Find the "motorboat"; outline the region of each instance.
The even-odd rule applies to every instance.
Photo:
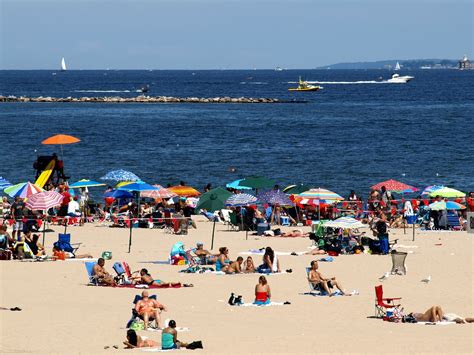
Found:
[[[401,76],[397,73],[393,73],[395,74],[392,74],[391,78],[386,81],[389,83],[406,83],[415,78],[412,76]]]
[[[308,83],[308,82],[301,79],[301,77],[299,77],[299,81],[298,86],[297,88],[290,88],[287,90],[292,91],[317,91],[321,89],[322,89],[322,87],[309,84]]]

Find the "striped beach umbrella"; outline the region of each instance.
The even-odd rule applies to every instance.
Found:
[[[440,185],[432,185],[427,187],[426,187],[421,194],[422,195],[428,195],[432,192],[436,190],[438,190],[443,188],[446,186]]]
[[[165,188],[160,185],[152,185],[157,188],[155,190],[143,191],[140,194],[141,197],[145,197],[159,199],[157,198],[163,199],[172,198],[177,196],[177,194]]]
[[[168,188],[168,190],[174,193],[179,196],[186,197],[197,197],[201,195],[201,193],[192,187],[190,186],[186,186],[176,185],[178,186],[173,186]]]
[[[39,193],[43,191],[43,189],[34,184],[30,182],[23,182],[25,183],[21,183],[5,188],[4,191],[7,194],[11,197],[29,198],[31,196],[35,194]]]
[[[68,186],[71,188],[81,188],[92,187],[105,186],[106,184],[87,179],[82,179]]]
[[[344,198],[336,193],[326,189],[320,188],[314,188],[299,194],[298,196],[309,199],[316,200],[331,200],[335,201],[340,200],[344,200]]]
[[[429,209],[436,211],[439,210],[459,210],[467,208],[463,205],[453,201],[439,201],[433,203],[429,205]]]
[[[239,207],[251,205],[256,203],[258,200],[256,197],[250,194],[244,193],[240,193],[242,194],[235,194],[231,196],[225,201],[225,205],[228,206],[235,207]]]
[[[435,190],[428,194],[432,197],[440,196],[444,198],[457,198],[464,197],[465,193],[455,189],[447,187],[443,187],[443,188]]]
[[[125,181],[133,181],[133,182],[141,180],[138,176],[131,172],[121,169],[117,169],[119,170],[110,171],[100,179],[104,180]]]
[[[287,194],[278,190],[269,190],[271,191],[266,191],[258,195],[258,199],[263,203],[267,203],[272,205],[276,205],[287,206],[293,205],[293,203],[290,199]]]
[[[337,219],[332,221],[328,221],[324,223],[324,227],[341,228],[350,229],[354,229],[363,227],[364,225],[363,223],[351,217],[341,217]]]
[[[8,187],[12,186],[12,185],[9,181],[4,178],[0,176],[0,191]]]
[[[59,206],[63,200],[64,196],[56,191],[44,191],[31,196],[26,203],[26,207],[31,210],[47,210],[53,207]]]
[[[389,191],[400,193],[408,193],[418,191],[418,189],[417,188],[403,183],[392,179],[391,179],[379,183],[370,187],[373,189],[380,190],[383,186]]]

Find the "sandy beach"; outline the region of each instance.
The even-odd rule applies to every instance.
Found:
[[[150,290],[169,310],[163,314],[163,319],[175,319],[179,327],[190,328],[178,336],[184,341],[202,340],[205,353],[426,353],[471,353],[473,348],[473,325],[434,326],[385,322],[374,317],[374,286],[380,284],[378,278],[391,268],[391,256],[361,255],[338,256],[332,263],[319,263],[323,275],[336,276],[347,291],[357,290],[360,294],[352,297],[317,297],[302,294],[309,291],[305,268],[316,256],[280,256],[282,269],[292,269],[293,273],[268,276],[274,302],[290,301],[291,305],[268,307],[231,307],[226,303],[231,291],[243,296],[244,302],[252,302],[254,289],[258,276],[254,274],[245,275],[189,274],[178,272],[185,267],[167,265],[170,248],[176,241],[183,241],[188,248],[200,240],[209,249],[212,223],[195,216],[198,228],[184,236],[168,234],[156,229],[134,229],[132,253],[128,254],[128,229],[107,228],[91,224],[81,227],[71,227],[72,242],[83,242],[80,251],[98,256],[105,250],[112,251],[113,259],[106,262],[106,269],[113,274],[112,264],[116,261],[126,260],[134,271],[145,266],[154,277],[167,281],[179,281],[195,284],[193,288]],[[140,352],[144,350],[122,350],[126,323],[131,316],[132,300],[141,290],[87,286],[87,275],[83,261],[29,262],[0,262],[2,284],[1,307],[22,307],[22,312],[1,311],[1,353],[95,353]],[[383,282],[386,297],[401,297],[405,312],[421,312],[433,305],[440,305],[445,311],[465,316],[473,316],[473,238],[465,232],[431,232],[417,231],[416,241],[412,242],[411,230],[391,230],[391,238],[399,238],[399,244],[416,248],[397,248],[407,252],[407,276],[392,276]],[[218,224],[214,248],[228,246],[232,260],[242,252],[268,245],[281,252],[306,251],[311,244],[308,238],[267,238],[250,235],[245,241],[245,232],[228,231],[226,226]],[[142,331],[143,335],[160,342],[160,332]],[[57,233],[50,233],[45,237],[48,249],[57,238]],[[432,275],[432,281],[426,285],[419,280]],[[259,264],[261,258],[257,254],[253,259]]]

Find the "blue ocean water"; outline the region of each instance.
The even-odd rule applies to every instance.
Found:
[[[37,154],[51,154],[55,147],[40,145],[43,139],[59,132],[80,137],[81,143],[64,147],[65,171],[75,181],[81,178],[98,179],[108,171],[119,168],[130,170],[149,183],[174,184],[182,180],[200,190],[209,182],[216,186],[250,175],[257,174],[272,178],[282,185],[303,182],[312,186],[328,188],[346,196],[351,188],[365,196],[372,184],[393,178],[421,188],[433,184],[446,184],[466,191],[474,190],[474,95],[474,71],[440,70],[402,71],[401,75],[411,75],[416,78],[407,84],[366,83],[352,84],[347,82],[378,80],[381,76],[388,79],[391,72],[379,70],[290,70],[279,72],[268,70],[160,71],[59,71],[54,76],[52,71],[0,71],[0,95],[51,96],[137,96],[136,90],[146,84],[150,85],[149,95],[161,95],[185,97],[266,97],[308,100],[303,104],[141,104],[57,103],[0,103],[0,148],[1,154],[0,175],[15,183],[35,178],[32,164]],[[306,80],[326,82],[322,91],[303,93],[286,91],[301,74]]]

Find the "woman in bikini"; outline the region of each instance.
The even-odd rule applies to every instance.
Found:
[[[270,303],[271,293],[270,287],[267,282],[266,278],[263,275],[259,277],[258,283],[255,287],[255,299],[254,304],[259,305],[265,305]]]
[[[226,247],[222,247],[218,249],[220,253],[217,258],[215,266],[216,266],[216,271],[221,271],[225,272],[229,267],[231,261],[230,260],[228,256],[229,252],[229,251]]]
[[[173,287],[179,286],[188,287],[192,287],[192,285],[190,284],[182,284],[179,282],[166,282],[158,279],[154,279],[149,273],[147,269],[144,268],[140,270],[140,276],[134,277],[131,279],[136,282],[134,283],[137,284],[143,284],[151,286],[154,285]]]
[[[124,345],[126,345],[126,349],[138,348],[149,347],[158,347],[158,343],[144,336],[140,336],[136,334],[135,330],[129,329],[126,336],[126,341],[124,341]]]

